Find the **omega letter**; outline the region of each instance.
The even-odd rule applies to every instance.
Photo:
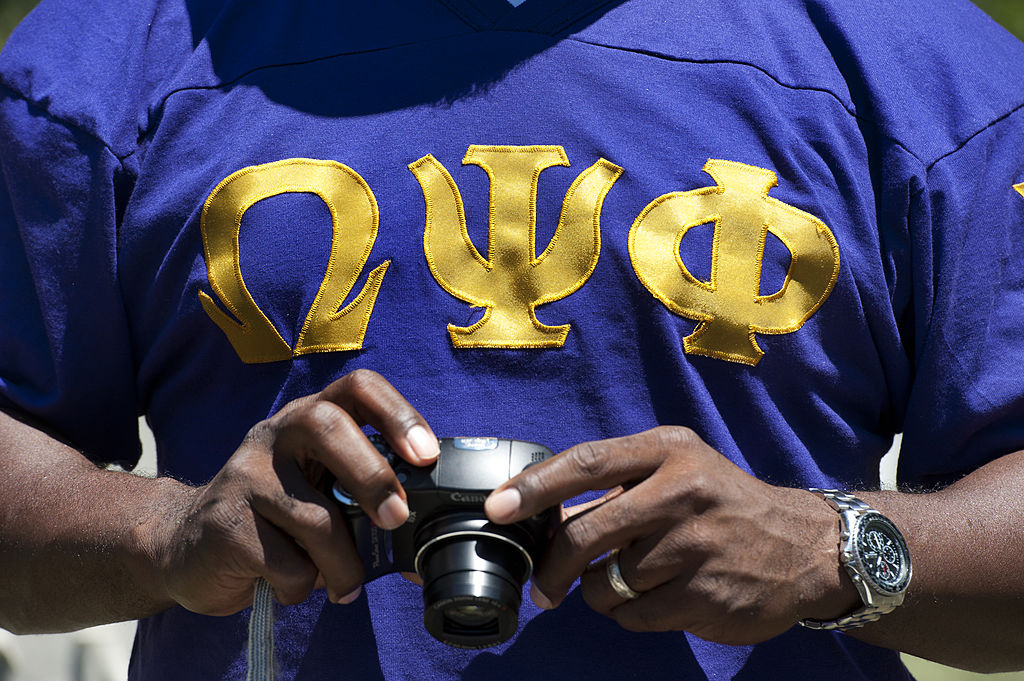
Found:
[[[243,362],[254,363],[287,360],[295,354],[360,349],[380,285],[390,263],[386,261],[369,273],[363,289],[349,305],[339,310],[368,260],[378,230],[378,209],[372,191],[362,178],[347,166],[333,161],[305,159],[288,159],[242,169],[222,181],[206,200],[201,217],[201,229],[210,285],[215,295],[231,314],[222,311],[209,294],[199,291],[200,301],[205,311],[226,335]],[[332,215],[333,235],[329,264],[316,297],[307,315],[293,351],[253,299],[243,280],[239,258],[239,236],[243,214],[258,201],[289,192],[314,194],[323,200]]]

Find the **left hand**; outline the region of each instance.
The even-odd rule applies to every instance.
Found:
[[[848,577],[842,573],[838,558],[839,516],[818,496],[804,490],[772,486],[748,475],[685,428],[664,426],[628,437],[581,444],[521,473],[494,491],[484,507],[493,522],[512,523],[587,491],[613,489],[604,499],[565,519],[534,576],[534,599],[543,607],[557,607],[579,576],[584,599],[596,611],[614,618],[624,628],[635,631],[686,630],[708,640],[736,645],[756,643],[778,635],[803,618],[830,619],[851,612],[860,601]],[[618,595],[607,582],[606,559],[593,562],[614,548],[620,548],[619,561],[623,578],[640,596],[630,601]]]

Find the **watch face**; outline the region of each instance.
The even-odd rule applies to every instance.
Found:
[[[857,532],[857,552],[861,566],[877,587],[886,592],[897,593],[905,590],[910,576],[910,565],[909,552],[902,536],[893,524],[886,518],[878,514],[869,514],[862,519]]]

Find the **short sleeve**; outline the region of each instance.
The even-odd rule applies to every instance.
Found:
[[[135,462],[139,450],[133,362],[129,330],[118,281],[117,262],[118,199],[130,179],[124,165],[104,143],[87,132],[53,118],[42,107],[5,88],[0,88],[0,339],[0,408],[26,419],[99,462]]]
[[[911,208],[910,226],[913,242],[915,268],[914,381],[908,404],[898,478],[901,483],[929,487],[947,484],[1001,455],[1024,449],[1024,183],[1024,110],[1018,108],[969,138],[956,149],[927,165],[924,182]]]

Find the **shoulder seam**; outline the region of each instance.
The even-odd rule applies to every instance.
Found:
[[[926,172],[931,172],[933,167],[943,160],[957,153],[970,143],[974,139],[1013,115],[1018,112],[1024,109],[1024,102],[1014,107],[1004,114],[997,117],[972,134],[968,135],[964,140],[953,149],[939,156],[934,160],[925,166]]]
[[[46,103],[31,98],[24,93],[7,82],[0,81],[0,87],[8,92],[12,97],[23,101],[29,106],[39,111],[52,121],[71,131],[86,135],[100,143],[122,166],[127,159],[137,152],[137,147],[123,154],[118,153],[111,144],[94,132],[64,117],[54,114]]]
[[[737,60],[719,59],[699,59],[678,57],[653,51],[610,45],[571,37],[567,38],[579,43],[601,48],[635,53],[662,60],[684,63],[703,64],[729,64],[751,68],[761,73],[783,88],[794,90],[816,92],[830,96],[854,119],[870,124],[878,134],[903,150],[919,162],[927,174],[936,164],[961,150],[973,139],[1024,108],[1024,103],[1019,104],[1004,114],[998,117],[965,138],[953,149],[928,162],[899,139],[883,131],[879,123],[874,119],[860,114],[832,91],[824,87],[797,85],[785,82],[766,69],[754,63]]]
[[[789,90],[815,92],[827,95],[835,100],[852,118],[869,124],[876,130],[878,134],[902,149],[923,164],[921,157],[899,139],[884,132],[879,124],[875,119],[862,115],[848,105],[843,99],[827,88],[808,85],[798,85],[785,82],[763,67],[751,62],[727,59],[703,59],[679,57],[654,51],[623,47],[588,41],[577,38],[567,38],[579,43],[601,48],[634,53],[662,60],[682,63],[701,64],[726,64],[747,67],[753,69],[766,76],[780,86]]]
[[[358,50],[335,53],[278,63],[266,63],[251,67],[227,80],[217,78],[216,82],[185,85],[171,89],[153,100],[148,112],[148,121],[144,128],[140,128],[136,142],[136,150],[155,128],[169,99],[174,95],[189,92],[211,91],[233,86],[253,74],[266,70],[308,65],[341,57],[368,54],[419,44],[425,41],[417,41],[400,43]],[[453,36],[444,35],[431,39],[446,39]],[[135,150],[123,157],[128,158]]]

